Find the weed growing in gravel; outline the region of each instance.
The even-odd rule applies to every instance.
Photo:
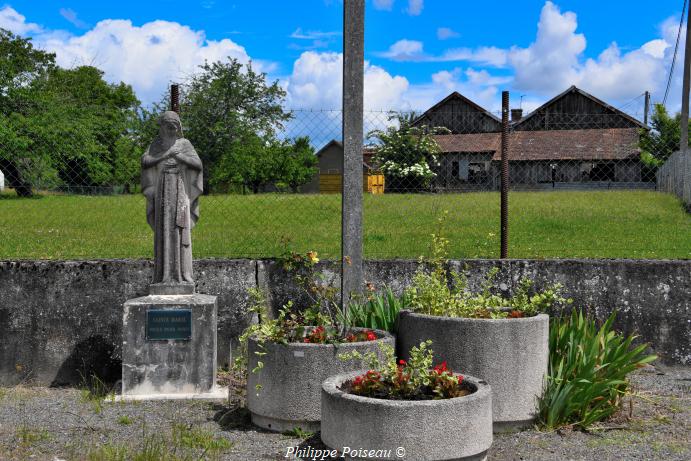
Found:
[[[26,448],[33,446],[35,443],[51,439],[51,435],[47,431],[43,430],[37,430],[25,425],[21,425],[23,426],[19,426],[16,432],[16,436],[19,440],[19,446]]]
[[[125,415],[121,416],[120,416],[117,421],[119,425],[131,425],[133,421],[132,420],[129,416]]]
[[[201,428],[179,423],[174,423],[172,430],[173,445],[197,449],[202,449],[207,456],[212,456],[217,454],[232,447],[232,443],[228,440],[222,437],[218,437],[212,432]]]
[[[91,450],[86,454],[86,459],[90,461],[160,461],[164,460],[169,461],[191,461],[195,458],[191,456],[180,456],[170,449],[169,444],[163,437],[156,435],[146,435],[141,446],[136,448],[121,444],[107,443]]]
[[[102,410],[102,404],[105,399],[109,398],[114,400],[115,395],[113,390],[102,380],[97,375],[92,375],[88,378],[82,377],[83,388],[81,390],[81,401],[90,404],[96,414],[100,414]]]
[[[314,434],[314,432],[305,431],[300,427],[296,427],[292,429],[284,432],[283,435],[284,435],[295,438],[302,439],[306,439],[312,437]]]

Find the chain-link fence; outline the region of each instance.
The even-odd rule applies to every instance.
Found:
[[[512,111],[508,149],[510,181],[509,257],[626,257],[691,258],[690,223],[674,198],[655,192],[658,167],[677,149],[679,133],[660,123],[647,126],[638,119],[579,93],[568,94],[561,100],[525,115],[519,110]],[[96,258],[151,257],[152,240],[139,185],[140,157],[155,135],[155,118],[129,113],[121,117],[99,119],[90,132],[79,124],[87,114],[99,114],[98,107],[26,127],[20,118],[0,131],[0,165],[6,188],[0,196],[0,259],[31,258]],[[445,229],[452,257],[497,257],[499,253],[499,195],[501,171],[501,114],[487,111],[456,95],[423,112],[366,111],[363,146],[364,240],[366,258],[413,258],[426,253],[431,234],[438,231],[438,218],[446,213]],[[181,116],[186,133],[204,161],[205,195],[201,197],[201,217],[193,233],[194,257],[276,257],[286,250],[315,251],[325,258],[340,258],[342,158],[341,111],[290,110],[273,132],[240,133],[209,145],[211,134],[188,128],[183,104]]]

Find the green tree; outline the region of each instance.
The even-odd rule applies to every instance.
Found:
[[[266,80],[266,74],[256,72],[250,63],[244,66],[235,59],[229,58],[223,62],[205,63],[182,89],[181,100],[181,115],[186,136],[197,149],[204,164],[205,189],[208,193],[208,184],[215,185],[226,183],[232,178],[233,182],[249,185],[254,191],[266,182],[269,175],[266,169],[272,163],[266,143],[273,145],[276,133],[291,116],[282,106],[286,94],[276,81],[269,84]],[[257,158],[253,158],[252,149],[256,149]],[[249,166],[237,162],[249,162]]]
[[[300,186],[308,182],[313,178],[317,171],[317,158],[315,154],[315,150],[310,144],[309,136],[295,138],[293,141],[283,141],[280,145],[277,150],[280,157],[278,161],[279,164],[277,181],[285,184],[290,188],[292,192],[297,193]]]
[[[55,55],[34,49],[30,40],[16,36],[6,30],[0,30],[0,167],[6,174],[9,183],[21,197],[32,195],[34,187],[52,188],[57,187],[80,191],[95,187],[110,186],[132,182],[134,165],[138,163],[138,154],[132,139],[136,132],[138,102],[131,87],[123,84],[110,84],[103,80],[103,72],[93,67],[83,66],[72,69],[63,69],[55,66]]]
[[[55,55],[34,48],[30,40],[17,36],[6,30],[0,28],[0,167],[4,172],[10,186],[21,196],[32,196],[32,184],[39,179],[51,176],[54,172],[50,167],[50,157],[46,157],[44,152],[36,152],[30,149],[33,139],[32,128],[39,128],[32,123],[31,116],[44,109],[37,95],[36,84],[46,77],[50,70],[55,69]]]
[[[656,104],[651,119],[651,130],[641,129],[639,145],[641,149],[641,160],[648,165],[655,167],[662,165],[669,157],[673,153],[679,150],[680,146],[681,116],[679,112],[673,117],[669,115],[665,107],[661,104]]]
[[[406,114],[391,114],[388,121],[396,121],[395,125],[387,127],[386,130],[373,130],[368,135],[368,139],[378,140],[374,159],[386,177],[387,190],[392,192],[423,191],[429,189],[436,174],[432,171],[437,162],[436,156],[440,150],[432,135],[448,133],[448,129],[437,127],[413,126],[414,117]]]
[[[137,113],[138,101],[131,87],[123,83],[111,84],[103,80],[103,72],[91,66],[82,66],[72,69],[57,68],[51,71],[40,90],[45,101],[46,111],[36,117],[46,118],[45,126],[58,132],[45,133],[43,146],[34,147],[49,149],[54,157],[54,164],[62,185],[73,191],[89,191],[96,187],[131,185],[136,179],[141,154],[134,139],[138,122]]]

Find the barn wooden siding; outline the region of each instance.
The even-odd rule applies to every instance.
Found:
[[[455,134],[497,132],[501,131],[501,122],[497,119],[491,116],[487,111],[458,93],[453,93],[431,108],[422,115],[414,122],[414,126],[445,127]]]
[[[593,97],[585,94],[576,88],[572,88],[543,106],[514,126],[515,131],[564,130],[595,129],[622,128],[641,128],[641,125],[605,103],[597,100]]]

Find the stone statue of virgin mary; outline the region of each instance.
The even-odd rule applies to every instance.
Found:
[[[182,129],[180,119],[177,113],[166,110],[159,119],[159,133],[142,157],[142,191],[147,200],[147,220],[154,232],[154,272],[153,283],[150,287],[150,294],[190,294],[194,292],[194,283],[192,269],[192,257],[191,230],[199,218],[199,206],[198,199],[203,190],[202,163],[192,144],[182,136]]]

